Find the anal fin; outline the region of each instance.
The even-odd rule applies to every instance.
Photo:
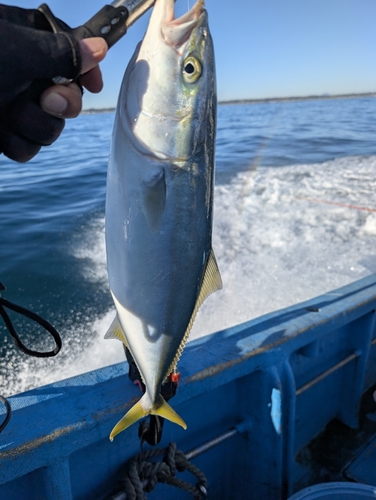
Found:
[[[222,289],[223,285],[216,259],[213,251],[211,248],[201,285],[192,315],[176,355],[167,372],[166,377],[173,371],[182,353],[189,336],[191,330],[196,316],[199,309],[202,304],[208,296],[218,290]]]
[[[201,306],[208,296],[218,290],[222,289],[223,286],[222,281],[215,256],[213,250],[211,249],[207,262],[203,278],[192,315],[184,336],[185,343],[189,334],[198,311]]]
[[[115,339],[115,338],[121,341],[125,344],[126,347],[128,347],[128,344],[124,333],[119,321],[117,313],[109,328],[104,337],[106,339]]]
[[[211,250],[209,256],[200,290],[196,304],[195,308],[196,312],[208,296],[218,290],[222,289],[223,285],[218,266],[213,250]]]

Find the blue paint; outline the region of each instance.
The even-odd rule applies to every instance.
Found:
[[[281,434],[282,430],[282,425],[281,421],[282,417],[281,391],[277,389],[273,388],[272,390],[271,401],[271,418],[275,429],[277,433],[277,434]]]
[[[329,294],[200,339],[188,345],[179,365],[182,377],[178,393],[170,403],[188,424],[187,432],[166,421],[162,446],[174,440],[184,452],[233,429],[238,429],[239,433],[194,459],[194,463],[206,474],[209,484],[209,499],[251,499],[284,500],[288,498],[303,475],[309,473],[295,462],[295,455],[335,417],[350,426],[355,426],[361,393],[376,382],[376,335],[375,324],[376,294],[376,274]],[[127,377],[127,366],[125,362],[47,386],[10,398],[13,411],[12,421],[0,436],[0,497],[9,500],[27,499],[102,500],[113,489],[126,462],[140,450],[136,425],[117,436],[112,444],[108,437],[113,426],[133,404],[139,393]],[[158,486],[147,498],[166,500],[187,498],[168,486]]]
[[[362,452],[346,469],[346,477],[354,481],[367,484],[374,486],[375,494],[376,492],[376,435]]]

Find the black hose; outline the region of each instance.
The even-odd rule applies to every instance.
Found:
[[[0,403],[1,401],[4,405],[6,409],[6,415],[4,420],[0,425],[0,433],[2,432],[9,422],[11,415],[12,412],[11,407],[9,403],[6,398],[0,395]]]
[[[47,321],[35,313],[27,309],[13,303],[5,299],[0,296],[0,315],[3,319],[6,326],[13,341],[17,348],[27,355],[35,357],[43,358],[56,356],[62,348],[62,340],[60,335],[54,327]],[[52,351],[42,352],[30,349],[23,344],[8,314],[5,309],[5,307],[36,322],[49,332],[55,342],[55,347]],[[12,411],[9,403],[6,398],[0,395],[0,402],[2,402],[6,408],[7,412],[5,419],[0,425],[0,434],[9,422]],[[5,286],[0,282],[0,291],[5,290]]]
[[[30,356],[43,358],[56,356],[62,347],[62,342],[60,334],[57,331],[50,323],[35,313],[27,309],[12,303],[1,297],[0,298],[0,313],[15,344],[21,351]],[[52,351],[42,352],[32,350],[28,348],[23,344],[4,308],[5,307],[34,321],[40,325],[51,334],[55,342],[55,347]]]

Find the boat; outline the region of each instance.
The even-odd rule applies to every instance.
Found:
[[[359,485],[357,498],[361,498],[364,485],[376,494],[376,336],[375,320],[376,300],[376,273],[360,280],[307,301],[195,340],[188,344],[179,363],[181,379],[171,404],[189,425],[186,431],[166,420],[158,449],[167,450],[173,441],[186,459],[205,475],[206,483],[201,489],[209,499],[285,500],[311,486],[341,482],[343,488],[353,491]],[[96,500],[129,498],[123,489],[130,461],[140,453],[140,439],[135,424],[109,442],[110,430],[140,396],[140,389],[128,379],[128,362],[120,363],[12,396],[9,401],[13,411],[11,421],[0,436],[0,498],[6,500]],[[192,494],[167,484],[157,483],[145,498],[166,500],[192,498]],[[142,453],[155,449],[144,443]],[[189,474],[185,472],[181,475],[185,481]]]

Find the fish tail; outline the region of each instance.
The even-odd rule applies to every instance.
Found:
[[[153,415],[157,415],[166,419],[176,424],[181,426],[185,430],[188,428],[185,422],[164,399],[161,395],[159,395],[157,404],[153,406],[153,407],[150,413]]]
[[[142,397],[127,413],[115,426],[111,432],[110,436],[110,440],[113,441],[114,437],[140,419],[150,414],[157,415],[177,424],[186,429],[187,425],[184,421],[164,399],[161,395],[158,395],[157,402],[148,408],[147,402],[150,401],[148,394],[144,394]]]

